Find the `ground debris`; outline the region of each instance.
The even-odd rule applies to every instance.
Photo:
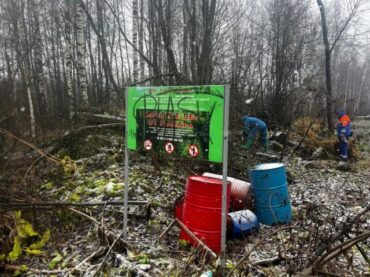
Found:
[[[30,272],[74,273],[87,276],[95,273],[101,265],[101,272],[113,276],[133,273],[144,276],[198,276],[207,271],[216,271],[217,263],[205,255],[201,249],[192,249],[178,243],[179,226],[173,226],[159,243],[158,238],[174,219],[173,203],[184,193],[186,176],[208,171],[221,174],[221,166],[185,161],[157,160],[153,161],[153,157],[131,154],[130,159],[129,191],[130,201],[149,202],[151,213],[148,217],[129,216],[128,240],[108,253],[108,249],[122,231],[123,207],[119,205],[80,206],[75,208],[76,212],[64,207],[53,210],[47,206],[36,220],[51,230],[51,241],[45,245],[47,254],[42,257],[21,257],[20,264],[26,264]],[[260,232],[237,240],[229,240],[227,246],[228,267],[234,268],[243,257],[247,256],[234,271],[235,275],[248,273],[252,276],[284,276],[304,271],[315,259],[315,253],[322,242],[330,242],[370,201],[369,173],[366,160],[347,163],[349,170],[341,170],[341,164],[335,160],[316,157],[309,162],[296,155],[282,160],[286,165],[289,182],[288,186],[293,207],[293,220],[288,226],[261,226]],[[122,149],[122,140],[119,133],[99,133],[96,138],[91,134],[68,143],[97,142],[92,148],[85,146],[72,160],[77,170],[69,171],[60,170],[54,165],[42,161],[33,166],[33,173],[24,179],[28,185],[32,184],[33,198],[28,198],[24,192],[6,200],[49,201],[78,203],[122,201],[124,187]],[[266,155],[240,151],[236,146],[230,148],[230,176],[248,181],[248,170],[257,163],[279,161],[280,151],[269,150]],[[338,255],[336,259],[328,261],[321,269],[326,272],[338,272],[348,276],[364,276],[368,273],[368,265],[358,247],[354,246],[347,249],[345,254]],[[359,218],[346,232],[351,239],[370,229],[370,218],[368,214]],[[147,205],[129,205],[129,215],[147,215]],[[72,145],[60,152],[60,159],[65,159],[77,145]],[[369,238],[359,243],[369,256]],[[10,233],[12,227],[3,225],[5,214],[0,222],[0,229]],[[20,182],[8,172],[5,177],[15,185]],[[332,241],[331,247],[335,248],[344,241]],[[6,196],[6,187],[0,183],[0,191]],[[28,217],[32,218],[32,210],[36,207],[29,207]],[[48,267],[54,259],[53,269]],[[103,230],[109,236],[101,236]]]

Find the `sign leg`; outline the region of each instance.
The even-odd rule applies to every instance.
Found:
[[[226,250],[226,235],[227,209],[227,181],[228,159],[228,136],[229,114],[229,99],[230,89],[229,85],[225,85],[224,111],[224,115],[223,138],[223,174],[222,197],[222,202],[221,235],[221,250],[220,255],[222,276],[226,268],[226,256],[225,258]]]
[[[125,157],[124,162],[124,209],[123,230],[123,236],[126,241],[127,238],[127,231],[128,211],[128,195],[129,177],[128,179],[129,171],[129,163],[128,142],[128,115],[127,117],[128,109],[128,89],[127,87],[125,98],[126,117],[125,130],[125,140],[124,153]]]

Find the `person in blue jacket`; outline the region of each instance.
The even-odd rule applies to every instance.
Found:
[[[259,133],[262,144],[264,146],[265,150],[268,150],[269,145],[268,140],[267,130],[267,126],[265,122],[255,117],[251,117],[246,115],[242,117],[243,127],[243,134],[246,139],[246,144],[240,146],[248,151],[252,145],[257,134]]]
[[[348,141],[351,135],[352,135],[351,124],[350,118],[346,115],[345,111],[341,110],[340,110],[336,112],[336,113],[338,117],[338,122],[336,128],[337,138],[338,136],[339,142],[339,150],[340,158],[345,161],[349,160],[348,159],[348,152],[349,146]]]

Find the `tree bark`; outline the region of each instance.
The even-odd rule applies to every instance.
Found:
[[[132,44],[133,44],[135,48],[138,48],[137,44],[138,32],[138,0],[133,0],[132,5],[133,3],[132,18],[133,18],[132,25]],[[132,50],[133,62],[133,81],[135,84],[138,80],[139,71],[138,66],[138,55],[136,51],[134,50]]]
[[[79,80],[79,88],[81,104],[82,109],[86,109],[88,105],[87,79],[86,72],[86,58],[85,60],[86,52],[84,30],[84,25],[83,10],[81,2],[77,1],[76,18],[77,52],[77,69]]]
[[[65,35],[66,51],[65,49],[66,55],[65,61],[66,65],[65,72],[66,78],[65,83],[66,81],[66,85],[68,97],[69,117],[69,119],[72,119],[75,113],[75,97],[73,89],[72,80],[73,60],[72,43],[71,34],[72,36],[71,27],[71,0],[66,0],[65,11]]]
[[[331,72],[331,51],[328,38],[328,29],[326,20],[326,16],[324,6],[322,0],[316,0],[320,10],[322,31],[325,52],[325,80],[326,88],[325,92],[326,96],[326,113],[328,129],[330,132],[334,127],[332,115],[333,113],[332,87]]]

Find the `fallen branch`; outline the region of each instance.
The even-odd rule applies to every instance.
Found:
[[[84,119],[88,119],[89,122],[97,124],[103,124],[107,125],[111,124],[118,123],[117,127],[124,125],[125,120],[126,120],[125,116],[106,114],[98,114],[83,112],[81,112],[76,115]],[[111,127],[116,127],[116,125],[112,125]]]
[[[16,136],[10,132],[4,129],[1,129],[0,127],[0,133],[1,133],[9,137],[18,141],[32,149],[42,156],[55,163],[59,165],[61,164],[61,160],[60,159],[49,154],[44,152],[43,150],[28,142]]]
[[[176,219],[174,219],[170,224],[163,232],[159,237],[158,240],[161,241],[166,234],[171,230],[176,223]]]
[[[44,270],[32,269],[28,269],[27,271],[28,273],[32,273],[40,275],[48,275],[48,276],[52,275],[56,275],[65,273],[69,270],[68,269],[56,270]],[[13,272],[18,271],[22,272],[22,268],[21,266],[6,264],[0,264],[0,269],[2,269],[6,271],[11,271]]]
[[[369,210],[370,212],[370,203],[353,218],[347,223],[345,224],[341,230],[337,232],[337,234],[329,241],[331,242],[323,243],[321,244],[315,252],[315,256],[317,257],[321,256],[322,253],[334,242],[341,238],[347,233],[351,230],[352,225],[356,223],[360,218],[362,216],[368,212]],[[311,263],[311,264],[315,263],[315,260]]]
[[[272,236],[286,229],[291,228],[290,226],[285,226],[268,234],[256,242],[250,250],[241,258],[231,270],[227,276],[227,277],[231,277],[234,271],[241,266],[242,263],[249,257],[251,253],[257,249],[267,238]]]
[[[217,254],[206,245],[198,238],[197,238],[193,232],[189,230],[185,224],[178,219],[175,219],[176,221],[179,225],[187,234],[188,235],[194,240],[203,248],[208,252],[210,253],[212,257],[217,258]]]
[[[251,263],[251,266],[255,266],[268,267],[268,266],[280,264],[280,262],[284,261],[287,259],[283,257],[272,257],[274,258],[270,258],[258,261]]]
[[[69,210],[74,212],[78,214],[87,219],[88,219],[98,225],[100,225],[100,223],[94,218],[88,215],[87,214],[77,210],[73,208],[68,208]]]
[[[0,207],[9,208],[16,208],[18,209],[24,207],[32,207],[36,208],[38,206],[43,207],[48,206],[65,207],[70,206],[79,207],[100,206],[111,205],[115,205],[119,206],[124,205],[124,201],[107,201],[105,202],[40,202],[24,203],[26,202],[20,203],[0,203]],[[149,203],[146,201],[128,201],[129,206],[130,205],[146,205]]]
[[[75,267],[72,271],[73,272],[74,270],[78,270],[79,268],[79,267],[95,258],[95,257],[99,257],[104,254],[107,249],[107,247],[100,247],[99,249],[94,252],[82,261],[76,266]]]
[[[123,127],[124,125],[124,123],[112,123],[108,124],[104,124],[94,125],[84,126],[77,129],[69,130],[71,131],[66,131],[63,136],[58,139],[58,140],[62,140],[68,137],[77,135],[83,132],[91,130],[95,130],[108,128],[112,128]]]
[[[363,257],[364,259],[368,264],[370,267],[370,259],[363,248],[358,244],[356,244],[356,247],[359,251]]]
[[[111,245],[104,257],[97,270],[94,275],[95,276],[97,276],[100,272],[108,256],[111,252],[113,249],[113,248],[118,241],[120,239],[124,232],[121,232],[120,234],[114,241]]]
[[[101,241],[106,241],[109,243],[113,241],[115,241],[115,245],[116,243],[117,238],[120,242],[120,248],[129,249],[133,249],[133,246],[128,243],[124,240],[119,237],[118,239],[115,234],[110,231],[107,231],[104,226],[99,223],[99,221],[92,217],[80,211],[71,208],[68,209],[91,221],[97,225],[98,225],[98,235]]]
[[[260,152],[256,152],[255,155],[259,157],[266,158],[273,160],[277,160],[280,158],[277,155],[271,154]]]
[[[331,260],[335,258],[344,252],[348,251],[351,248],[358,243],[370,237],[370,231],[363,233],[353,238],[348,240],[332,249],[332,250],[324,255],[314,263],[314,267],[320,268],[324,265]]]

